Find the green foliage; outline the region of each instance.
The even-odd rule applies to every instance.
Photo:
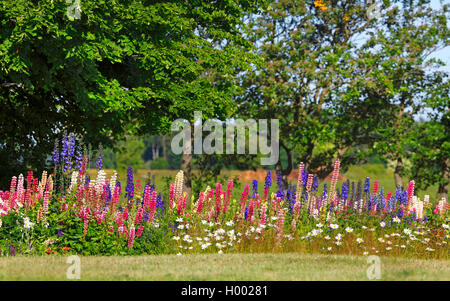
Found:
[[[150,168],[153,169],[168,169],[168,162],[165,158],[161,157],[159,157],[151,161]]]
[[[9,176],[29,167],[43,168],[57,133],[63,129],[81,135],[96,146],[99,142],[111,147],[113,139],[123,138],[123,132],[157,133],[168,130],[172,120],[181,117],[191,117],[194,110],[203,110],[205,116],[228,115],[233,111],[232,95],[239,93],[235,73],[249,68],[256,57],[249,51],[251,44],[242,37],[239,30],[244,13],[256,11],[261,3],[256,0],[222,1],[136,1],[82,0],[80,19],[69,18],[66,13],[70,5],[63,0],[45,1],[5,0],[0,3],[0,105],[0,158],[3,170],[0,181],[4,184]]]

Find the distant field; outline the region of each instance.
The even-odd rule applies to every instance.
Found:
[[[356,281],[367,280],[367,270],[371,264],[367,262],[367,257],[354,256],[309,255],[287,253],[283,254],[245,254],[189,255],[178,256],[174,255],[161,255],[112,257],[81,257],[81,271],[80,280],[166,280],[201,281],[210,280],[239,281],[316,280],[352,280]],[[58,256],[32,257],[4,257],[0,259],[0,280],[66,280],[66,273],[69,266],[66,262],[66,258]],[[381,280],[450,280],[450,261],[423,260],[399,258],[380,258]]]
[[[369,175],[372,184],[374,180],[379,180],[380,187],[384,187],[386,193],[390,190],[395,191],[395,185],[393,177],[393,170],[385,168],[383,164],[367,164],[363,165],[355,166],[350,167],[348,171],[342,174],[352,181],[364,180]],[[136,179],[141,180],[143,184],[149,172],[155,176],[156,187],[160,190],[165,190],[166,184],[163,177],[168,176],[174,178],[178,170],[148,170],[140,169],[135,174]],[[424,191],[414,191],[422,200],[425,194],[429,194],[433,203],[437,202],[435,199],[437,192],[437,185],[433,185]],[[221,175],[228,176],[236,176],[242,172],[238,170],[224,170]],[[272,193],[276,191],[276,180],[275,173],[273,173],[273,185],[271,189]],[[126,181],[126,171],[119,172],[119,177],[122,181]],[[235,198],[239,197],[242,190],[242,188],[235,190],[234,196]],[[261,195],[263,192],[263,182],[259,182],[259,191]],[[90,170],[90,174],[95,177],[96,173],[96,170]],[[113,170],[106,170],[108,176],[111,174]],[[404,179],[404,185],[406,186],[409,179]],[[251,180],[242,184],[251,184]],[[338,189],[342,183],[343,182],[338,182]],[[322,189],[323,181],[320,185],[320,190]]]

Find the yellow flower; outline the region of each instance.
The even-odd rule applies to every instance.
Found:
[[[319,8],[321,11],[322,9],[322,11],[327,9],[327,8],[323,2],[323,0],[317,0],[315,1],[314,2],[314,6]]]

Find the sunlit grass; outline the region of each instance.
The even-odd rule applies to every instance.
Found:
[[[368,280],[366,272],[370,265],[365,256],[319,255],[288,254],[259,254],[185,255],[181,256],[171,255],[133,256],[119,257],[115,256],[103,257],[99,256],[81,257],[81,280],[184,280],[188,281],[205,280],[246,281],[257,280],[261,281],[294,280],[347,280],[364,281]],[[66,258],[61,256],[51,256],[19,257],[4,257],[0,259],[0,280],[67,280],[66,273],[70,265],[66,262]],[[426,260],[399,258],[388,258],[380,257],[381,280],[450,280],[450,261]]]

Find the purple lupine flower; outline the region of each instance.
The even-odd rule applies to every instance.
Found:
[[[133,198],[134,194],[134,187],[133,176],[133,172],[131,164],[130,164],[127,170],[127,178],[126,195],[129,201],[130,200]]]
[[[347,182],[343,182],[342,185],[342,199],[347,200],[348,198],[348,191]]]
[[[82,153],[80,149],[77,149],[76,154],[76,165],[75,169],[76,167],[81,173],[82,168],[82,164],[83,158]]]
[[[369,194],[370,188],[370,178],[368,177],[366,177],[365,182],[364,188],[364,192],[365,194]]]
[[[62,142],[62,147],[61,154],[60,156],[62,161],[61,163],[65,162],[64,167],[64,172],[66,172],[68,167],[68,144],[67,135],[65,132],[63,135]]]
[[[98,170],[101,170],[102,168],[102,155],[100,154],[99,153],[96,163]]]
[[[313,182],[312,185],[312,190],[313,192],[317,192],[319,187],[319,180],[317,176],[314,176]]]
[[[156,208],[157,212],[161,215],[165,215],[167,207],[166,206],[166,202],[164,197],[159,193],[156,200]]]
[[[252,182],[252,192],[253,190],[252,198],[254,198],[258,192],[258,182],[255,178]]]
[[[63,232],[62,229],[57,229],[57,235],[58,237],[62,237],[63,236]]]
[[[279,188],[280,187],[282,186],[282,175],[281,170],[278,170],[276,175],[277,179],[276,177],[276,182]]]
[[[245,211],[244,214],[245,220],[247,220],[248,214],[248,212],[249,208],[247,207],[245,207]]]
[[[306,167],[305,169],[304,167],[302,174],[302,178],[303,186],[307,187],[306,186],[307,184],[308,174]]]
[[[55,139],[55,144],[52,154],[53,161],[55,165],[58,165],[59,161],[59,154],[58,143],[58,139]]]
[[[265,180],[265,187],[268,188],[272,185],[272,177],[270,169],[268,172],[267,170],[267,174]]]
[[[85,182],[85,186],[88,186],[90,182],[90,178],[89,174],[86,174]]]
[[[104,192],[105,190],[106,196],[105,207],[110,205],[112,197],[112,195],[111,190],[109,185],[105,185],[104,188]]]
[[[327,197],[328,193],[327,184],[325,182],[323,189],[322,198],[324,201]]]

